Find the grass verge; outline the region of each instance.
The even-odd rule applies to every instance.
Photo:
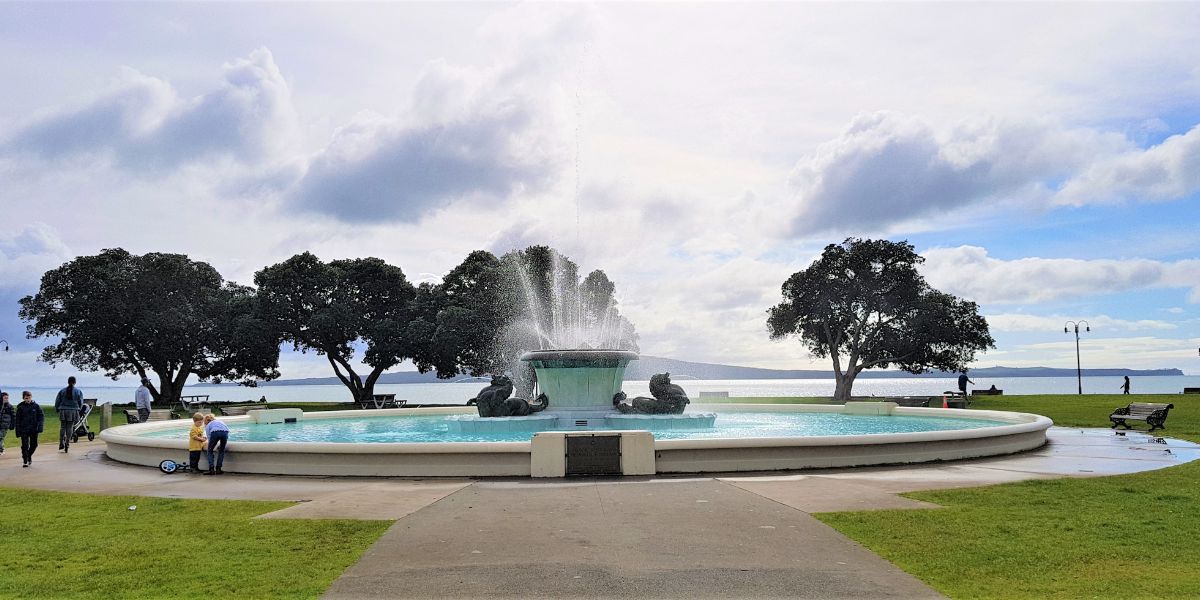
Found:
[[[945,506],[939,510],[826,513],[816,516],[952,598],[1194,598],[1200,596],[1200,545],[1194,541],[1200,537],[1200,461],[1157,471],[1103,478],[1039,480],[979,488],[911,493],[904,496]],[[1171,402],[1177,406],[1170,414],[1165,435],[1200,441],[1200,399],[1177,395],[1099,396],[1010,396],[975,401],[973,408],[1029,412],[1047,415],[1061,426],[1106,426],[1112,409],[1132,401]]]
[[[292,505],[287,502],[191,500],[122,496],[106,496],[0,488],[0,569],[4,598],[316,598],[390,526],[391,522],[336,520],[256,520],[251,517]]]

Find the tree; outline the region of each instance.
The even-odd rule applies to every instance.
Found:
[[[419,322],[414,322],[416,290],[407,280],[402,270],[377,258],[336,260],[326,263],[307,252],[259,271],[255,276],[264,317],[283,340],[291,342],[294,348],[303,352],[311,350],[326,357],[338,378],[350,391],[356,402],[370,401],[379,375],[409,358],[420,359],[421,351],[426,347],[414,333],[422,333]],[[356,347],[360,342],[366,346],[360,361],[371,369],[364,378],[352,366]]]
[[[410,330],[415,340],[427,340],[427,350],[416,362],[419,372],[436,370],[438,378],[450,378],[461,373],[473,375],[503,372],[508,366],[508,356],[497,349],[497,335],[520,313],[520,306],[513,302],[511,296],[512,285],[498,258],[486,251],[475,251],[447,274],[439,285],[423,284],[417,289],[415,317]]]
[[[995,346],[986,321],[979,313],[976,304],[930,288],[916,267],[924,261],[909,243],[848,238],[841,244],[831,244],[808,268],[793,274],[782,286],[783,302],[769,309],[767,322],[772,340],[796,335],[814,356],[832,359],[836,382],[834,397],[836,401],[848,401],[855,378],[865,369],[895,367],[910,373],[922,373],[930,370],[961,371],[974,359],[975,353]]]
[[[41,359],[52,364],[66,361],[82,370],[100,371],[116,381],[122,374],[157,375],[158,383],[149,386],[154,402],[171,407],[177,402],[189,377],[194,376],[201,381],[233,380],[247,386],[277,377],[279,342],[257,315],[256,295],[253,289],[225,282],[211,265],[177,254],[148,253],[139,257],[119,248],[104,250],[99,255],[79,257],[43,275],[38,293],[20,299],[20,318],[27,322],[28,338],[57,337],[57,342],[43,349]]]

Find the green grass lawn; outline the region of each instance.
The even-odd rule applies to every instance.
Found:
[[[943,509],[832,513],[817,515],[821,519],[952,598],[1200,598],[1200,495],[1200,461],[1176,467],[1138,474],[1098,478],[1043,480],[968,489],[911,493],[904,496],[943,505]],[[1047,415],[1058,424],[1073,426],[1106,426],[1112,409],[1132,401],[1171,402],[1176,406],[1168,418],[1166,435],[1200,442],[1200,397],[1170,396],[1069,396],[1004,396],[975,401],[972,408],[1023,411]]]
[[[391,522],[336,520],[256,520],[251,517],[291,505],[286,502],[187,500],[123,496],[105,496],[0,488],[0,596],[11,598],[316,598],[385,531]]]

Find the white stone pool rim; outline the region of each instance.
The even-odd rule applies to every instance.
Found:
[[[895,407],[885,403],[872,403],[894,415],[965,418],[998,421],[1001,425],[970,429],[858,435],[656,440],[653,445],[656,474],[766,471],[918,463],[1010,454],[1044,446],[1051,420],[1041,415],[1011,412],[955,409]],[[258,442],[230,441],[224,467],[227,472],[296,475],[348,476],[454,477],[530,476],[531,472],[531,442],[433,442],[411,443]],[[188,419],[119,426],[100,432],[110,458],[121,462],[156,467],[163,459],[182,460],[187,456],[186,429],[191,426]],[[791,413],[840,413],[861,411],[862,406],[787,404],[692,405],[692,410],[722,413],[768,412]],[[333,411],[304,413],[305,421],[378,417],[454,415],[474,413],[473,407]],[[141,434],[163,429],[180,429],[179,438],[150,438]],[[221,418],[229,424],[248,422],[249,416]]]

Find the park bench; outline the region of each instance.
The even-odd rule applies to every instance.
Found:
[[[971,392],[971,396],[981,396],[1002,395],[1004,390],[998,389],[973,389]]]
[[[1200,387],[1185,387],[1183,391],[1184,394],[1200,394]]]
[[[1145,421],[1151,426],[1149,431],[1159,428],[1165,428],[1165,423],[1169,410],[1174,408],[1173,404],[1153,403],[1131,403],[1124,407],[1118,408],[1109,416],[1114,430],[1118,425],[1123,426],[1127,429],[1132,429],[1127,421]]]
[[[408,401],[404,399],[397,400],[394,394],[374,394],[370,400],[361,400],[357,403],[360,409],[374,409],[397,408],[403,407]]]
[[[169,420],[175,418],[170,409],[152,409],[146,422],[154,421]],[[127,423],[131,424],[140,422],[138,416],[137,411],[127,409],[123,411],[127,419]]]
[[[969,398],[959,391],[944,391],[941,399],[947,408],[957,408],[964,409],[968,407],[969,403]]]
[[[180,409],[190,414],[195,412],[202,411],[208,407],[210,395],[190,395],[188,396],[180,396],[179,401]]]

